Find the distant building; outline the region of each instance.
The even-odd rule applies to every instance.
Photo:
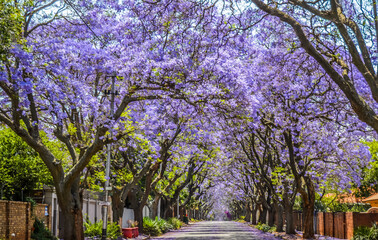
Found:
[[[362,202],[370,204],[372,206],[368,211],[368,213],[378,213],[378,193],[376,193],[369,197],[362,200]]]

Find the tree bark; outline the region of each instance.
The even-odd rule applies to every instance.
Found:
[[[56,191],[58,196],[59,195],[63,197],[58,197],[59,207],[60,207],[63,220],[63,230],[64,230],[62,235],[65,240],[84,240],[83,230],[83,226],[82,205],[80,199],[79,187],[75,183],[70,189],[63,192],[58,189]]]
[[[159,204],[160,197],[159,195],[155,195],[154,201],[152,203],[152,219],[155,219],[157,217]]]
[[[257,223],[257,210],[256,206],[252,206],[252,220],[251,218],[252,225],[256,225]]]
[[[289,201],[288,199],[284,199],[284,208],[286,224],[285,232],[288,234],[296,234],[293,220],[293,206]]]
[[[261,207],[261,208],[259,216],[259,222],[265,224],[266,224],[267,211],[268,211],[266,207],[262,206]]]
[[[251,220],[251,207],[249,202],[247,202],[246,207],[246,213],[245,220],[246,222],[250,222]]]
[[[279,232],[283,232],[283,210],[281,204],[277,203],[274,204],[275,208],[275,212],[276,226],[276,231]]]
[[[304,216],[303,231],[304,231],[303,236],[304,239],[311,239],[315,237],[314,227],[314,223],[315,193],[315,189],[311,179],[309,177],[305,177],[305,181],[307,190],[307,193],[302,195],[303,203],[304,203],[303,212]]]
[[[63,239],[72,240],[80,239],[84,239],[83,232],[83,227],[78,227],[83,225],[82,213],[78,213],[82,211],[73,211],[70,209],[66,209],[61,212],[64,221],[63,226],[64,231],[63,232]]]
[[[168,213],[170,209],[169,205],[168,207],[165,208],[163,212],[163,218],[166,219],[167,219]]]
[[[122,190],[115,188],[113,188],[113,195],[111,196],[112,200],[112,207],[113,217],[113,221],[118,223],[121,227],[122,225],[122,220],[125,203],[121,197]]]
[[[145,207],[140,205],[138,206],[137,207],[133,209],[134,215],[135,222],[136,221],[138,221],[138,227],[140,232],[143,232],[143,207]]]
[[[273,225],[274,227],[274,225],[275,209],[273,207],[270,207],[269,211],[268,209],[268,225],[272,227]]]

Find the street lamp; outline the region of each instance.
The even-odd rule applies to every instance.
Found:
[[[106,240],[107,230],[107,223],[108,207],[110,206],[110,202],[108,202],[108,198],[109,192],[112,188],[110,186],[110,170],[111,150],[111,145],[110,142],[107,146],[107,156],[105,176],[105,201],[104,210],[103,221],[102,236],[102,240]],[[111,96],[110,109],[110,113],[111,119],[113,119],[114,111],[114,100],[116,92],[115,91],[115,84],[116,74],[114,71],[111,76],[107,76],[104,78],[111,77],[112,79],[111,90],[109,91],[105,91],[105,94],[110,94]],[[113,135],[112,131],[110,131],[110,139],[112,139]]]

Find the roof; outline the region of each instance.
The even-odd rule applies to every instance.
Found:
[[[378,193],[375,194],[371,195],[373,196],[369,196],[369,197],[362,200],[364,202],[377,201],[378,199]]]

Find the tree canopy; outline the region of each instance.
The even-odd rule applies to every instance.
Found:
[[[21,1],[0,0],[0,28],[2,45],[0,49],[0,122],[11,139],[3,138],[6,159],[0,166],[19,165],[41,158],[51,177],[65,222],[65,239],[83,239],[80,191],[89,188],[102,191],[105,180],[111,181],[114,219],[118,222],[127,198],[133,199],[132,209],[140,222],[143,207],[149,203],[156,215],[158,202],[163,200],[167,210],[177,204],[202,209],[206,216],[219,216],[227,207],[237,212],[244,208],[254,216],[258,208],[262,222],[268,211],[270,226],[278,218],[277,230],[282,231],[284,212],[288,233],[292,233],[292,211],[297,199],[302,200],[305,223],[305,237],[313,237],[313,214],[317,197],[328,191],[347,191],[362,184],[376,184],[373,170],[363,179],[362,171],[375,163],[374,141],[378,132],[377,103],[377,41],[378,21],[375,1],[301,1],[297,0],[205,1]],[[112,173],[106,180],[104,170],[105,147],[111,145]],[[13,156],[16,149],[32,153],[24,157]],[[370,142],[371,154],[364,142]]]

